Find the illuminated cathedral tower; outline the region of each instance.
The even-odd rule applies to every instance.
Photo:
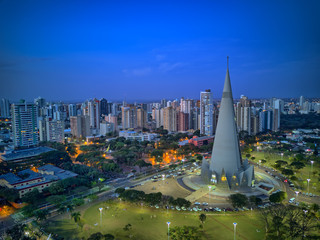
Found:
[[[247,187],[251,187],[254,176],[254,170],[253,166],[249,165],[248,160],[242,161],[235,118],[233,99],[231,86],[229,72],[229,67],[227,67],[227,71],[224,86],[220,107],[218,121],[213,148],[211,161],[208,164],[205,159],[203,159],[202,170],[202,178],[207,183],[213,183],[219,185],[224,185],[231,189]]]

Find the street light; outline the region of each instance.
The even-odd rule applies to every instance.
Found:
[[[236,229],[237,223],[235,222],[233,223],[234,227],[234,240],[236,240]]]
[[[169,227],[171,223],[172,222],[167,222],[168,228],[168,240],[169,240],[170,236],[169,238]]]
[[[308,184],[307,188],[307,192],[309,196],[309,183],[311,179],[307,179]]]
[[[101,207],[99,208],[100,214],[100,225],[102,225],[102,212],[103,208]]]
[[[209,196],[209,204],[210,202],[210,191],[212,186],[208,186],[209,190],[209,194],[208,192]]]
[[[298,197],[299,191],[295,191],[296,195],[296,200],[298,200]]]
[[[314,161],[310,161],[311,163],[311,173],[310,175],[309,173],[309,178],[312,173],[313,171],[313,165]]]
[[[281,153],[281,161],[283,158],[284,153]]]

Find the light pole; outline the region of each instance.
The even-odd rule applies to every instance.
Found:
[[[210,195],[211,187],[213,186],[208,186],[209,190],[208,194],[209,196],[209,205],[210,203]]]
[[[309,183],[311,179],[307,179],[308,184],[307,187],[307,193],[309,196]]]
[[[311,173],[309,174],[309,178],[310,177],[313,171],[313,167],[314,161],[310,161],[311,163]]]
[[[165,175],[163,173],[162,177],[163,183],[164,186]]]
[[[168,228],[168,240],[170,239],[169,231],[169,227],[171,223],[172,222],[167,222]]]
[[[295,191],[296,195],[296,200],[298,200],[298,197],[299,191]]]
[[[236,240],[236,229],[237,223],[235,222],[233,223],[234,227],[234,240]]]
[[[101,207],[99,208],[100,214],[100,225],[102,225],[102,212],[103,208]]]
[[[283,158],[284,153],[281,153],[281,161]]]

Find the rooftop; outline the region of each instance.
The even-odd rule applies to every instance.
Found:
[[[1,159],[4,161],[11,161],[25,158],[29,158],[31,157],[40,155],[40,154],[52,151],[55,151],[55,149],[47,147],[36,147],[34,148],[30,148],[21,150],[17,150],[13,151],[10,153],[1,155]]]

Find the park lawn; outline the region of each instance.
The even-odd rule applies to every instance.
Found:
[[[311,172],[311,166],[310,164],[306,165],[303,169],[295,170],[296,174],[294,175],[299,179],[293,182],[297,188],[298,189],[303,192],[307,192],[307,180],[305,180],[309,178],[311,179],[309,188],[311,193],[319,195],[320,193],[320,188],[316,186],[320,186],[320,182],[317,176],[313,174],[314,171],[318,171],[319,169],[319,164],[315,162],[313,165],[313,169]],[[251,155],[250,159],[253,155],[255,157],[254,162],[259,163],[259,160],[264,159],[268,162],[262,165],[265,166],[273,168],[273,166],[277,160],[283,160],[288,162],[289,165],[291,162],[288,157],[285,154],[282,159],[281,159],[281,155],[274,153],[269,153],[261,151],[261,152],[254,151],[250,153]],[[244,160],[245,159],[245,155],[243,155]]]
[[[166,210],[146,207],[142,207],[125,203],[110,202],[108,203],[100,203],[93,206],[88,209],[82,214],[82,218],[85,224],[82,231],[69,217],[59,221],[52,222],[47,226],[46,231],[50,233],[56,233],[62,236],[66,239],[79,239],[82,237],[88,238],[92,233],[99,232],[104,234],[109,233],[113,234],[118,239],[128,239],[130,234],[134,236],[130,239],[149,240],[156,240],[167,239],[167,226],[166,222],[171,221],[170,227],[187,225],[190,226],[200,226],[199,215],[201,213],[196,213],[184,211],[181,212],[169,210],[168,215]],[[233,239],[233,223],[237,221],[237,239],[264,239],[264,224],[260,221],[258,213],[253,212],[253,214],[249,213],[207,214],[207,219],[204,225],[204,235],[203,239],[225,239],[223,240]],[[124,226],[130,223],[132,226],[130,233],[123,230]],[[102,215],[102,224],[100,224],[100,213],[98,209],[103,206]]]

